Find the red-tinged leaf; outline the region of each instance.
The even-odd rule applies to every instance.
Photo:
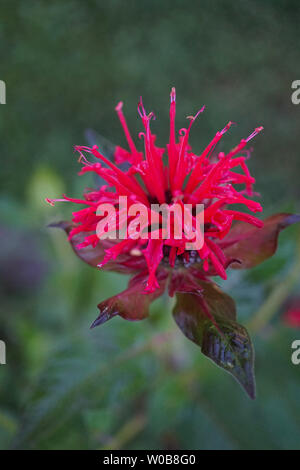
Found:
[[[220,244],[228,260],[233,259],[238,261],[232,263],[229,267],[236,269],[251,268],[259,264],[273,255],[277,248],[278,237],[281,230],[291,225],[300,221],[300,215],[296,215],[285,213],[281,213],[273,215],[265,220],[262,228],[253,227],[244,222],[239,222],[235,224],[228,235],[224,238]]]
[[[109,240],[111,239],[100,240],[96,247],[89,245],[82,248],[78,248],[78,245],[84,242],[85,238],[90,235],[89,231],[85,233],[81,232],[72,237],[70,243],[75,254],[82,260],[91,266],[96,267],[103,262],[107,250],[115,245],[121,240]],[[102,267],[101,269],[108,271],[114,270],[113,271],[127,274],[134,273],[146,269],[146,261],[142,253],[138,254],[136,249],[133,256],[130,252],[122,253],[118,256],[116,260],[111,260]],[[68,236],[74,225],[70,222],[62,221],[62,222],[50,224],[49,227],[55,227],[63,229]]]
[[[161,272],[159,278],[159,287],[155,292],[146,294],[143,292],[146,286],[147,276],[145,273],[136,275],[130,282],[127,289],[119,294],[100,303],[98,306],[100,313],[96,320],[92,323],[91,328],[98,326],[117,315],[118,315],[127,320],[136,321],[141,320],[148,317],[149,313],[149,307],[152,302],[163,294],[166,282],[167,273]]]
[[[221,291],[221,289],[213,283],[209,282],[199,281],[202,290],[201,294],[181,293],[176,294],[177,302],[173,311],[174,318],[178,326],[187,337],[201,348],[202,353],[209,358],[219,366],[234,376],[236,380],[240,383],[250,397],[255,399],[254,354],[252,344],[246,329],[235,321],[236,315],[235,303],[230,296]]]
[[[175,293],[181,292],[182,293],[201,293],[202,291],[201,287],[199,283],[199,279],[194,276],[192,270],[185,270],[184,274],[181,270],[177,271],[175,269],[172,273],[168,287],[169,297],[173,297]],[[202,274],[202,272],[199,273]]]

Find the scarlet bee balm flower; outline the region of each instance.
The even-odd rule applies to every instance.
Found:
[[[255,180],[250,174],[246,162],[250,154],[246,144],[264,128],[258,126],[251,134],[228,153],[215,153],[215,147],[232,125],[232,121],[218,132],[204,150],[199,154],[194,153],[188,141],[192,125],[197,117],[204,111],[204,105],[194,116],[190,116],[188,128],[181,128],[177,137],[175,130],[176,95],[174,87],[171,92],[169,141],[165,148],[156,146],[156,136],[151,133],[150,123],[155,117],[153,113],[147,114],[141,98],[137,107],[144,130],[138,136],[144,140],[144,152],[138,151],[129,131],[121,102],[115,108],[124,131],[129,150],[116,146],[114,154],[114,162],[104,156],[98,147],[76,146],[82,166],[80,174],[92,172],[104,179],[108,184],[85,192],[82,199],[76,199],[65,196],[61,199],[47,201],[53,205],[55,201],[68,201],[83,205],[83,209],[73,212],[72,222],[62,222],[54,225],[64,229],[76,254],[85,262],[101,269],[133,274],[127,290],[97,305],[101,313],[91,327],[99,325],[117,315],[128,320],[141,320],[148,316],[150,303],[162,294],[167,287],[170,296],[176,295],[176,303],[173,313],[176,323],[186,336],[200,347],[202,352],[237,379],[252,399],[255,395],[255,383],[253,369],[253,349],[247,330],[236,322],[235,302],[211,280],[211,276],[219,276],[226,280],[226,271],[229,267],[234,269],[249,268],[258,264],[272,255],[276,249],[278,235],[281,229],[299,220],[298,216],[287,214],[278,214],[267,219],[264,223],[254,215],[232,208],[236,203],[253,213],[262,212],[262,206],[252,198],[256,195],[253,191]],[[127,196],[129,206],[136,203],[142,203],[150,210],[151,204],[189,204],[194,208],[198,204],[204,204],[204,242],[201,249],[190,251],[185,250],[185,234],[179,239],[171,232],[168,238],[163,238],[159,229],[157,238],[153,239],[148,227],[149,239],[133,239],[127,231],[125,239],[99,239],[96,229],[103,216],[97,213],[98,205],[106,203],[114,204],[118,217],[119,230],[128,216],[119,205],[119,196]],[[119,166],[127,162],[128,169],[124,172]],[[167,165],[163,159],[163,155],[167,155]],[[244,189],[237,189],[236,185],[242,185]]]

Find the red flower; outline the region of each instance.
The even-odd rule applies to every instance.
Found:
[[[141,99],[137,107],[144,130],[138,136],[144,140],[144,153],[138,151],[129,131],[122,109],[122,102],[117,105],[116,110],[128,142],[128,150],[116,146],[114,156],[114,163],[103,155],[97,146],[90,147],[80,146],[74,147],[80,154],[79,160],[83,166],[80,174],[92,172],[104,179],[107,184],[85,192],[82,199],[75,199],[65,196],[57,201],[70,201],[85,207],[73,213],[72,223],[56,224],[65,229],[74,250],[79,257],[93,266],[103,269],[135,274],[127,290],[99,304],[100,314],[92,326],[96,326],[117,315],[130,320],[139,320],[148,316],[148,307],[153,300],[162,294],[167,284],[170,296],[177,295],[177,303],[173,313],[177,323],[187,337],[201,346],[202,352],[231,373],[242,383],[250,396],[254,397],[254,382],[251,365],[253,358],[251,344],[246,330],[235,322],[236,314],[233,300],[225,294],[209,279],[213,275],[226,279],[226,269],[249,267],[256,265],[274,253],[280,229],[298,220],[287,214],[276,215],[263,222],[251,214],[231,208],[236,203],[254,213],[262,211],[261,205],[252,199],[256,194],[252,191],[255,180],[250,174],[246,162],[251,154],[246,144],[264,128],[259,127],[227,153],[215,153],[216,146],[231,126],[231,122],[218,132],[204,150],[199,154],[194,153],[188,141],[192,125],[197,117],[204,111],[204,106],[193,116],[189,116],[189,126],[180,130],[177,138],[175,130],[176,98],[174,87],[171,92],[169,141],[164,149],[156,146],[156,136],[151,133],[150,123],[155,117],[152,112],[147,115]],[[125,239],[100,239],[96,231],[98,224],[105,217],[97,213],[98,204],[114,204],[118,216],[117,228],[122,229],[124,224],[133,220],[119,204],[119,196],[127,196],[129,207],[137,203],[143,204],[150,213],[152,203],[165,204],[169,206],[190,204],[192,221],[195,226],[195,209],[197,204],[204,204],[204,243],[200,249],[190,251],[185,249],[187,238],[184,232],[179,239],[174,236],[174,222],[168,237],[164,237],[160,225],[155,239],[150,238],[151,228],[144,227],[148,233],[147,238],[133,239],[127,229]],[[128,169],[124,172],[120,167],[125,161]],[[97,160],[91,161],[87,159],[86,154]],[[51,205],[55,200],[48,200]]]
[[[284,323],[289,326],[293,328],[300,328],[300,299],[296,297],[290,304],[284,313],[283,318]]]

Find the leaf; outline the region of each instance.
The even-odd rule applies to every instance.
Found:
[[[232,374],[243,387],[250,397],[254,400],[255,396],[254,359],[254,352],[251,340],[247,331],[243,326],[235,322],[217,322],[224,336],[221,336],[213,324],[204,330],[202,345],[202,352],[219,366]]]
[[[81,232],[74,235],[71,240],[69,240],[73,250],[79,258],[88,264],[94,267],[98,267],[98,265],[102,263],[106,254],[106,250],[116,245],[121,240],[112,240],[110,239],[100,240],[96,247],[89,245],[80,249],[77,246],[84,241],[87,236],[92,234],[89,232]],[[113,271],[128,274],[135,273],[146,268],[146,262],[144,257],[141,252],[140,256],[135,255],[133,256],[129,251],[118,255],[117,260],[111,260],[100,269],[108,271]],[[57,223],[52,223],[47,227],[62,228],[68,236],[74,225],[70,222],[66,221],[62,221]]]
[[[300,215],[284,213],[279,213],[271,216],[264,221],[264,226],[261,228],[254,227],[244,222],[239,222],[234,225],[229,234],[220,244],[224,251],[228,259],[238,260],[234,262],[229,267],[236,269],[251,268],[261,263],[273,255],[277,248],[278,237],[281,230],[291,225],[300,221]]]
[[[100,303],[98,306],[100,313],[96,320],[95,320],[91,326],[93,328],[104,323],[117,315],[118,315],[127,320],[135,321],[147,318],[149,314],[149,307],[152,302],[163,294],[166,282],[166,274],[161,272],[161,276],[159,279],[159,288],[152,293],[144,293],[148,276],[144,274],[140,274],[131,279],[126,290]]]
[[[255,396],[254,355],[252,344],[246,329],[235,321],[236,315],[235,303],[231,297],[226,294],[216,285],[212,283],[202,281],[198,283],[202,289],[201,294],[181,293],[176,294],[177,302],[173,311],[173,315],[177,324],[187,338],[191,340],[201,348],[202,353],[208,357],[219,366],[234,376],[253,400]]]

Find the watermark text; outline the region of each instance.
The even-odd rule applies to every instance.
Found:
[[[0,365],[5,365],[6,363],[6,345],[4,341],[0,340]]]
[[[204,204],[185,204],[181,201],[170,204],[152,204],[148,206],[142,203],[132,203],[128,204],[127,196],[119,196],[119,201],[117,205],[106,203],[98,204],[96,215],[102,217],[97,224],[96,233],[99,239],[130,239],[134,240],[141,239],[148,239],[183,240],[185,250],[199,250],[203,247],[204,241]]]
[[[293,350],[291,357],[291,360],[294,365],[299,365],[300,363],[300,340],[294,340],[291,346],[291,347]]]
[[[2,80],[0,80],[0,104],[6,104],[6,85],[4,81]]]
[[[291,88],[296,90],[292,93],[291,98],[292,103],[296,105],[300,104],[300,80],[294,80],[292,83]]]

